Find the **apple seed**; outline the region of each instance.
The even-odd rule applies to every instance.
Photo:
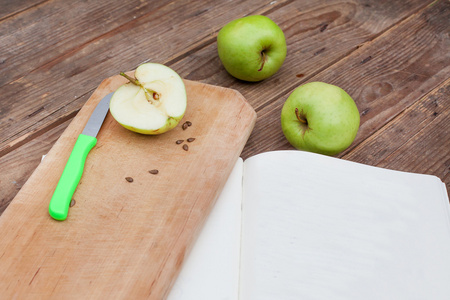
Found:
[[[129,183],[133,182],[133,178],[131,177],[126,177],[126,179],[125,177],[126,181],[131,182]]]
[[[72,199],[69,205],[71,207],[73,207],[76,203],[75,199]]]
[[[159,173],[160,172],[156,169],[151,170],[149,172],[150,174],[154,174],[155,175]]]
[[[178,140],[177,139],[176,144],[180,144],[184,142],[184,140]]]
[[[188,151],[189,148],[187,144],[184,144],[182,148],[184,149],[182,150]]]
[[[158,101],[160,97],[160,96],[157,92],[144,87],[136,78],[133,78],[129,76],[123,72],[120,72],[120,75],[124,77],[130,81],[133,84],[140,87],[144,90],[147,100],[148,101],[152,104],[156,106],[157,106],[161,103],[159,102],[155,102],[154,100]]]
[[[194,138],[189,138],[188,137],[187,142],[192,142],[196,139]]]

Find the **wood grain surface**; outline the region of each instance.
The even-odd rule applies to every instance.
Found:
[[[6,209],[39,165],[42,155],[47,154],[103,80],[125,70],[132,70],[145,61],[162,63],[174,69],[184,79],[237,90],[244,96],[257,113],[255,126],[241,154],[242,159],[268,150],[293,149],[282,134],[280,123],[281,107],[291,92],[300,85],[312,81],[322,81],[338,85],[353,97],[361,114],[361,128],[354,143],[338,157],[371,165],[406,171],[431,174],[441,177],[450,191],[450,78],[450,2],[443,0],[289,0],[207,1],[83,0],[34,0],[16,1],[0,0],[0,189],[0,214]],[[232,19],[255,14],[266,15],[276,22],[285,33],[288,51],[285,63],[274,76],[258,83],[247,83],[231,77],[224,69],[217,54],[216,36],[219,30]]]
[[[165,134],[154,136],[141,135],[125,129],[108,114],[97,137],[97,144],[88,156],[82,178],[73,197],[68,219],[64,222],[53,220],[48,213],[49,201],[76,140],[100,99],[127,81],[122,76],[115,76],[104,81],[70,124],[0,218],[0,299],[27,299],[31,298],[56,299],[66,298],[81,299],[98,298],[161,299],[165,297],[198,233],[222,189],[252,130],[257,115],[238,91],[185,80],[188,98],[188,107],[182,122],[190,121],[192,125],[184,129],[180,125]],[[185,140],[177,145],[176,140]],[[159,170],[156,175],[150,170]]]
[[[71,8],[63,1],[30,1],[5,5],[5,15],[0,21],[0,61],[2,75],[0,81],[1,106],[0,111],[0,163],[4,170],[0,175],[0,213],[4,210],[38,164],[41,155],[46,153],[102,80],[146,61],[163,63],[171,67],[184,78],[214,85],[233,88],[241,92],[258,113],[255,129],[242,153],[243,158],[269,150],[292,149],[280,130],[279,116],[283,102],[298,85],[315,80],[337,84],[350,93],[357,103],[361,116],[361,129],[354,144],[338,157],[359,157],[365,162],[370,155],[357,146],[389,123],[399,121],[395,117],[415,103],[423,101],[429,93],[448,79],[450,60],[448,52],[449,3],[445,1],[370,1],[366,0],[332,1],[255,1],[234,2],[200,1],[103,1],[72,1]],[[251,84],[236,80],[226,73],[217,55],[216,38],[218,30],[229,21],[249,14],[265,14],[279,24],[287,38],[288,54],[284,65],[276,75],[260,83]],[[435,175],[448,174],[449,165],[435,157]],[[443,120],[444,124],[432,129],[442,133],[444,140],[450,137],[448,120]],[[427,172],[410,162],[401,169]],[[444,88],[441,102],[448,101],[448,88]],[[407,139],[397,136],[394,141],[406,143]],[[81,12],[79,17],[73,18],[75,8]]]

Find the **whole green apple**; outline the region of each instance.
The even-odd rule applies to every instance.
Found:
[[[360,117],[358,109],[352,98],[341,88],[333,85],[321,82],[312,82],[303,85],[295,89],[287,99],[282,109],[281,116],[281,124],[283,132],[288,141],[297,149],[328,155],[334,155],[339,153],[349,147],[355,138],[360,125]]]
[[[269,77],[276,73],[282,65],[286,56],[286,43],[284,34],[280,27],[268,17],[260,15],[253,15],[234,20],[224,26],[219,32],[217,40],[218,55],[228,73],[241,80],[253,82],[260,81]]]

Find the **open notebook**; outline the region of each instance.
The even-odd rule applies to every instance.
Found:
[[[227,183],[169,295],[168,300],[200,300],[329,299],[450,299],[450,206],[445,186],[438,177],[388,170],[302,151],[278,151],[259,154],[244,161],[238,160]]]

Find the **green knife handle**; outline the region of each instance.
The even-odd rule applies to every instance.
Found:
[[[96,145],[97,139],[91,136],[80,134],[71,153],[49,204],[49,213],[55,220],[65,220],[67,217],[70,204],[72,197],[81,178],[85,163],[86,158],[91,149]]]

